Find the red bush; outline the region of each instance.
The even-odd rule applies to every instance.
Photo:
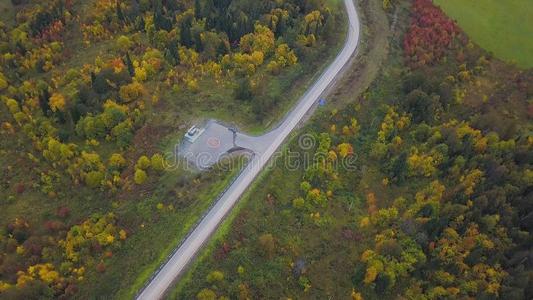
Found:
[[[44,227],[51,233],[56,232],[64,228],[64,226],[63,222],[59,221],[51,220],[49,220],[44,223]]]
[[[232,250],[230,246],[227,242],[225,242],[216,250],[215,254],[215,258],[216,256],[217,260],[222,260],[226,258],[227,256],[231,251]]]
[[[36,38],[37,43],[47,43],[61,40],[65,27],[61,20],[54,20],[56,21],[52,22],[49,26],[42,30]]]
[[[91,252],[96,254],[101,253],[102,253],[103,249],[101,244],[98,241],[94,240],[92,240],[90,246]]]
[[[96,265],[96,268],[97,272],[102,273],[104,273],[106,271],[106,267],[104,263],[102,262],[100,262],[100,263]]]
[[[405,53],[411,63],[415,66],[430,64],[442,58],[447,50],[452,48],[454,40],[459,33],[459,29],[454,22],[444,15],[440,8],[435,7],[430,0],[414,0],[412,8],[412,14],[410,27],[404,38],[403,44]]]
[[[24,183],[18,183],[15,188],[16,193],[20,194],[24,193],[25,189],[25,187]]]
[[[71,283],[69,283],[64,292],[64,294],[66,297],[70,297],[77,293],[78,289],[78,288],[75,284]]]
[[[61,218],[65,218],[69,216],[70,212],[70,209],[68,207],[62,206],[57,209],[57,211],[56,215]]]
[[[31,237],[25,241],[23,245],[26,253],[33,255],[40,256],[43,248],[44,246],[41,239],[39,237],[33,236]]]

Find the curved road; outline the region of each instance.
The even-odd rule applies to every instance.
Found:
[[[224,218],[269,160],[282,143],[293,130],[317,100],[334,81],[345,65],[349,62],[357,47],[360,33],[360,25],[356,9],[353,0],[344,0],[349,20],[349,27],[347,39],[342,50],[331,64],[314,84],[302,97],[294,109],[287,115],[282,123],[274,130],[264,135],[269,137],[272,142],[261,153],[257,153],[247,165],[236,179],[223,194],[198,225],[188,236],[170,258],[158,271],[151,280],[138,295],[136,299],[149,300],[160,299],[179,275],[184,271],[195,255],[209,238]]]

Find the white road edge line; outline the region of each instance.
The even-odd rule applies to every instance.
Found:
[[[349,23],[347,39],[342,50],[314,84],[302,97],[296,106],[285,118],[281,125],[273,131],[277,134],[272,144],[262,153],[254,156],[236,179],[219,198],[215,204],[172,255],[168,261],[163,265],[158,270],[149,282],[135,298],[139,300],[150,300],[161,299],[177,277],[183,272],[196,254],[217,228],[223,219],[232,208],[279,147],[323,93],[332,83],[343,67],[347,64],[357,48],[360,34],[360,25],[356,9],[353,0],[344,0],[347,12]]]

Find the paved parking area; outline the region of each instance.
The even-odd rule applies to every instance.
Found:
[[[178,148],[178,155],[187,159],[189,163],[191,163],[200,169],[204,169],[208,168],[224,157],[229,150],[233,148],[233,133],[228,128],[217,122],[213,121],[209,121],[205,126],[205,131],[192,143],[184,139]]]
[[[210,167],[222,159],[235,151],[245,151],[249,153],[260,154],[265,150],[279,133],[275,130],[261,136],[250,136],[237,131],[235,135],[235,143],[233,140],[233,133],[229,127],[214,120],[211,120],[206,123],[203,133],[192,143],[185,139],[182,142],[178,147],[177,156],[185,158],[189,163],[202,170]]]

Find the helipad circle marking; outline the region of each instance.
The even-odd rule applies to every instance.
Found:
[[[220,139],[216,137],[209,137],[207,141],[207,145],[211,148],[219,148],[221,144]]]

